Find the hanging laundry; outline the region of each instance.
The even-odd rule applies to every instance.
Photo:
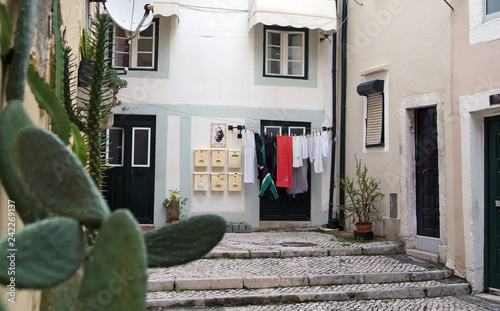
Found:
[[[264,135],[263,140],[264,138],[264,143],[265,147],[264,158],[265,156],[264,162],[268,169],[274,181],[275,179],[276,181],[277,171],[277,153],[276,136],[270,135]]]
[[[255,177],[255,161],[256,163],[255,154],[255,140],[254,133],[248,129],[243,132],[244,140],[244,173],[243,175],[244,179],[244,183],[254,183]]]
[[[308,190],[308,161],[306,160],[300,160],[303,161],[303,165],[301,167],[297,168],[293,168],[292,173],[293,187],[289,188],[287,188],[287,194],[290,195],[294,195],[302,193],[306,193]]]
[[[301,154],[301,158],[303,159],[307,159],[309,158],[308,143],[307,137],[306,135],[302,135],[300,136]]]
[[[314,151],[315,155],[314,164],[314,169],[315,173],[322,173],[324,169],[323,168],[323,159],[322,155],[323,149],[322,151],[323,145],[322,147],[323,139],[319,133],[317,133],[313,136],[314,140]]]
[[[293,168],[297,168],[302,166],[302,157],[301,153],[300,136],[294,136],[292,142],[292,154],[293,160],[292,164]]]
[[[265,150],[264,139],[256,132],[254,136],[256,155],[259,175],[259,179],[261,183],[261,189],[259,194],[262,198],[268,188],[271,191],[275,200],[279,198],[275,184],[271,175],[268,168],[265,163],[265,156],[266,152]]]
[[[311,163],[314,161],[315,157],[315,149],[314,145],[315,141],[314,140],[314,136],[311,134],[310,133],[307,137],[308,145],[308,149],[309,159]]]
[[[322,139],[322,150],[323,158],[328,158],[328,154],[330,146],[330,132],[328,131],[322,131],[321,135]]]
[[[292,173],[292,166],[293,146],[293,142],[292,137],[286,136],[277,136],[277,176],[276,187],[282,187],[289,188],[293,186]]]

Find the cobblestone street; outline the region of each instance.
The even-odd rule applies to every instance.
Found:
[[[151,310],[167,310],[162,308],[174,308],[178,310],[225,310],[229,311],[264,310],[500,310],[500,304],[470,295],[470,286],[462,280],[452,276],[452,270],[404,254],[399,243],[383,241],[368,243],[356,242],[318,232],[259,232],[248,234],[227,234],[221,243],[205,258],[180,266],[165,269],[159,268],[149,269],[149,284],[148,305]]]

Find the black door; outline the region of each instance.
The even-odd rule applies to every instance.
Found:
[[[106,171],[106,187],[105,196],[111,209],[126,208],[130,210],[141,224],[153,224],[154,186],[155,132],[156,116],[124,115],[115,115],[115,119],[113,127],[107,130],[109,141],[109,145],[110,169]]]
[[[310,169],[309,165],[308,174],[308,191],[305,193],[297,194],[293,196],[287,194],[287,188],[277,187],[279,198],[275,201],[269,190],[264,196],[260,198],[260,221],[309,221],[311,213]],[[275,136],[279,134],[284,135],[301,135],[310,132],[310,123],[306,122],[266,121],[268,120],[261,120],[261,133]]]
[[[485,188],[486,192],[485,215],[485,282],[486,288],[492,287],[500,289],[500,117],[496,117],[486,119],[486,141],[485,145],[486,163],[486,184]]]
[[[416,152],[415,156],[416,164],[416,183],[417,225],[417,235],[439,238],[440,234],[439,194],[438,171],[437,117],[436,107],[428,108],[418,109],[415,111],[416,121]]]

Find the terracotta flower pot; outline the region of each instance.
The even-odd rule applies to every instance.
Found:
[[[360,233],[364,233],[371,232],[372,230],[372,223],[368,223],[370,224],[355,224],[356,228],[356,231]]]

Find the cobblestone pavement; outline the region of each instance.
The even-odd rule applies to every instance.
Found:
[[[245,234],[231,233],[226,233],[223,240],[213,250],[214,252],[235,251],[250,251],[254,252],[261,251],[273,251],[289,249],[290,246],[283,245],[291,242],[312,243],[317,244],[309,247],[313,248],[326,249],[346,247],[358,248],[367,247],[374,247],[378,246],[396,244],[395,242],[385,241],[366,243],[358,243],[348,242],[343,239],[337,239],[330,235],[318,232],[254,232]]]
[[[425,262],[407,259],[409,258],[401,255],[387,256],[382,256],[346,256],[324,257],[302,257],[280,258],[258,258],[250,260],[246,259],[202,259],[184,265],[171,268],[154,268],[148,270],[149,275],[148,280],[156,280],[180,278],[227,278],[238,277],[315,275],[358,273],[406,272],[411,272],[426,271]]]
[[[491,311],[496,311],[500,310],[500,305],[472,296],[467,296],[463,297],[444,297],[434,298],[406,299],[359,300],[341,301],[332,301],[308,303],[303,303],[279,305],[254,306],[236,307],[206,308],[176,308],[170,310],[183,311],[191,310],[220,311],[296,311],[311,311],[358,310],[369,311],[367,310],[394,311],[404,310],[417,311],[432,311],[430,310],[449,311],[457,310],[464,311],[478,311],[482,310]],[[154,310],[168,310],[159,308]]]

